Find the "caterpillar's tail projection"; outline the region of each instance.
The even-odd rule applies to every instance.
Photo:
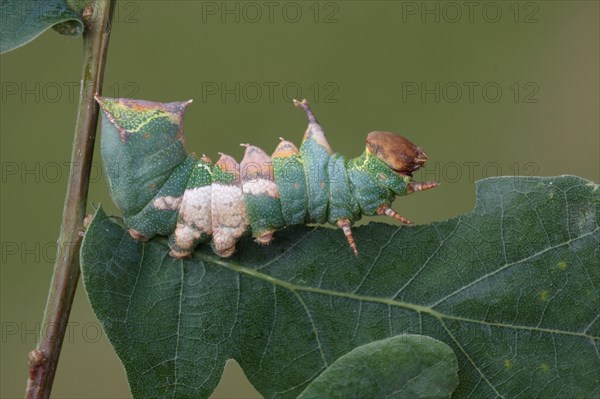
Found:
[[[101,132],[101,152],[112,198],[121,211],[130,233],[135,239],[147,239],[157,235],[168,235],[172,256],[181,258],[190,255],[199,243],[210,241],[215,253],[223,257],[231,256],[241,235],[250,231],[260,245],[270,244],[277,230],[289,225],[327,222],[342,229],[351,249],[359,255],[350,226],[364,215],[386,215],[406,224],[411,223],[390,207],[395,197],[435,188],[436,182],[412,182],[412,173],[425,163],[427,156],[423,150],[404,137],[388,132],[372,132],[367,137],[365,151],[360,156],[348,160],[332,150],[321,127],[306,101],[294,101],[295,106],[305,111],[309,123],[299,150],[291,141],[282,139],[271,156],[258,147],[246,143],[244,156],[240,164],[232,157],[223,153],[215,164],[204,155],[199,159],[186,154],[183,145],[183,113],[189,102],[161,103],[138,100],[95,97],[102,109]]]

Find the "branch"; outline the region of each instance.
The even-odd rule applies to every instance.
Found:
[[[83,12],[85,28],[83,35],[84,53],[82,77],[78,110],[70,167],[70,176],[63,210],[62,223],[58,241],[58,251],[54,267],[54,272],[47,301],[42,328],[41,340],[36,349],[29,352],[29,376],[26,389],[25,398],[49,398],[53,383],[72,304],[80,274],[79,261],[79,251],[81,243],[86,206],[98,113],[98,107],[93,98],[94,94],[101,92],[105,64],[115,0],[96,0],[86,7]]]

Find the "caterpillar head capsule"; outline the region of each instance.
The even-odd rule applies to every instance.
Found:
[[[403,136],[391,132],[381,131],[375,131],[368,134],[366,141],[367,150],[386,163],[393,170],[401,174],[411,176],[413,172],[420,168],[427,161],[428,157],[422,149]]]

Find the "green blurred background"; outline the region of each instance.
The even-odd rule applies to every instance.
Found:
[[[195,99],[186,116],[187,148],[214,157],[219,150],[241,158],[240,142],[251,142],[271,152],[280,135],[299,143],[306,124],[304,114],[290,106],[291,97],[306,97],[312,104],[335,150],[352,157],[362,151],[365,135],[372,130],[390,130],[404,134],[424,148],[431,161],[416,178],[443,182],[437,190],[398,200],[395,207],[414,222],[423,223],[450,218],[474,208],[475,179],[497,175],[577,175],[600,182],[599,69],[599,3],[595,1],[479,2],[469,7],[469,2],[320,1],[281,2],[119,1],[113,29],[104,83],[104,95],[167,101]],[[26,354],[35,346],[51,274],[68,172],[81,64],[81,40],[63,37],[50,30],[27,46],[1,56],[1,244],[1,398],[22,397],[27,374]],[[77,293],[53,391],[54,398],[130,398],[125,373],[99,326],[81,286]],[[259,398],[236,364],[229,364],[214,398]],[[100,157],[95,157],[89,201],[116,213],[101,172]]]

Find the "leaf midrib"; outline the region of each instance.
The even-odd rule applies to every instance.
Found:
[[[593,340],[600,340],[600,336],[589,335],[584,332],[578,332],[547,328],[539,327],[517,325],[486,321],[452,315],[435,310],[432,307],[390,299],[357,294],[348,292],[341,292],[320,288],[294,284],[284,280],[270,276],[255,269],[248,268],[237,263],[223,260],[215,255],[200,253],[195,253],[193,256],[201,259],[206,262],[216,264],[224,267],[235,272],[244,274],[270,283],[285,288],[294,293],[299,291],[332,296],[367,302],[378,303],[410,310],[419,313],[424,313],[435,317],[438,321],[449,320],[478,324],[494,327],[547,333],[552,334],[559,334],[580,337]],[[553,248],[568,244],[576,240],[582,239],[598,231],[600,228],[597,228],[592,231],[554,246]],[[522,260],[509,263],[512,265],[531,259],[547,251],[547,248]],[[506,265],[497,270],[503,270],[508,266]]]

